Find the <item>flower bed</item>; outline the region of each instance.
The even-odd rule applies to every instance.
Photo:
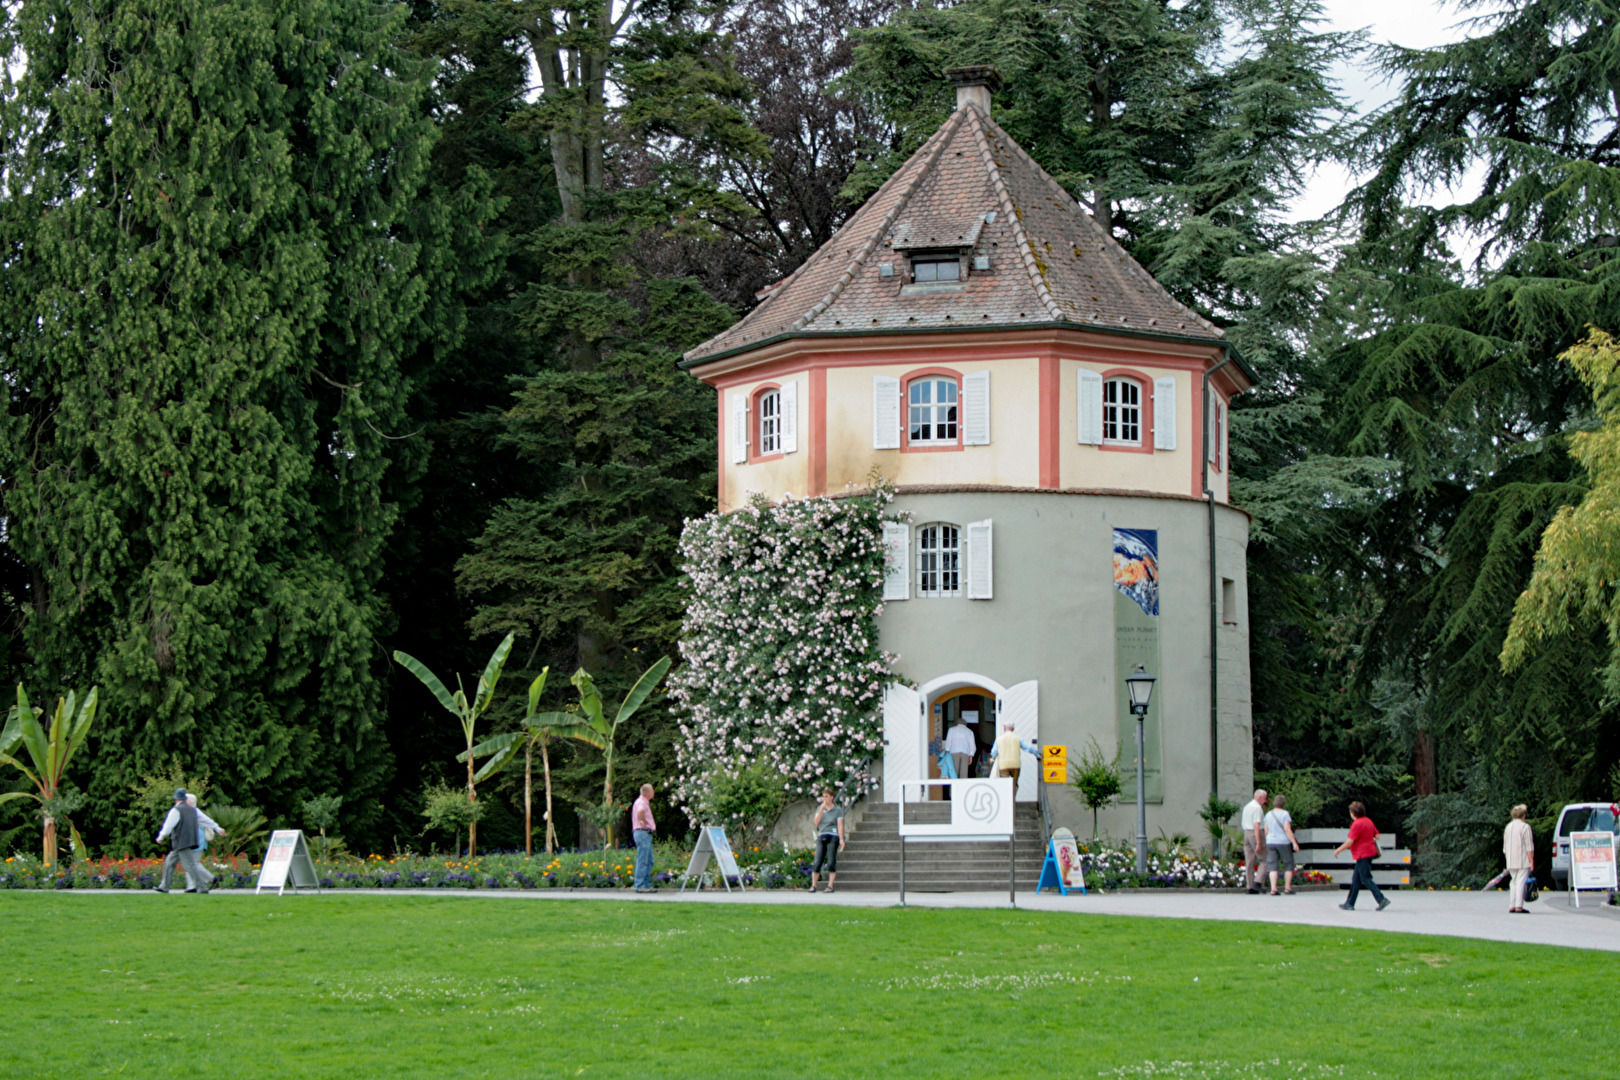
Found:
[[[1146,877],[1137,874],[1135,848],[1127,843],[1111,844],[1105,841],[1079,844],[1088,887],[1104,890],[1126,888],[1240,888],[1243,884],[1243,869],[1241,861],[1221,860],[1182,850],[1149,850]],[[1320,871],[1300,869],[1294,876],[1294,884],[1332,884],[1331,876]]]
[[[409,855],[390,857],[381,856],[316,863],[320,886],[329,889],[464,889],[629,888],[633,885],[634,849],[573,852],[552,855],[492,854],[470,859]],[[36,857],[15,856],[0,864],[0,889],[151,889],[160,882],[162,859],[105,859],[46,869]],[[743,885],[772,889],[799,884],[808,878],[811,854],[808,850],[764,847],[736,852]],[[204,864],[216,875],[216,888],[252,888],[260,867],[243,858],[204,855]],[[653,873],[655,887],[678,887],[690,859],[690,850],[670,843],[656,848]],[[716,868],[712,862],[707,882],[717,885]]]

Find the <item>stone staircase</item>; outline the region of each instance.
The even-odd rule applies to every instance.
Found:
[[[1003,891],[1008,887],[1008,845],[1002,841],[938,843],[908,839],[906,846],[906,888],[908,892]],[[838,890],[897,892],[899,887],[898,803],[867,802],[857,827],[847,831],[846,849],[839,855]],[[1018,891],[1034,890],[1046,851],[1037,808],[1035,803],[1017,803],[1015,810],[1014,864]],[[947,823],[950,819],[950,805],[944,802],[907,803],[907,821],[915,823]]]

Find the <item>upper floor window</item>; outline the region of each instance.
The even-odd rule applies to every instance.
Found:
[[[917,256],[912,259],[913,280],[918,283],[931,282],[955,282],[961,278],[961,262],[958,256],[951,256]]]
[[[1103,387],[1103,442],[1108,443],[1120,443],[1139,445],[1141,441],[1141,386],[1134,381],[1126,378],[1112,378],[1105,381]]]
[[[960,596],[960,531],[956,525],[937,523],[921,526],[917,532],[918,595],[922,597]]]
[[[908,398],[909,418],[909,443],[914,444],[956,444],[958,437],[958,413],[959,391],[957,381],[951,378],[930,376],[916,379],[909,384]]]
[[[759,434],[759,455],[768,455],[781,452],[781,425],[782,421],[781,398],[779,390],[771,390],[761,394],[758,400]]]

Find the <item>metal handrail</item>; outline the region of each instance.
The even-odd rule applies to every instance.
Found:
[[[1042,844],[1049,842],[1052,834],[1052,828],[1050,818],[1050,810],[1045,781],[1043,777],[1037,776],[1036,781],[1038,792],[1038,797],[1037,801],[1042,832]]]

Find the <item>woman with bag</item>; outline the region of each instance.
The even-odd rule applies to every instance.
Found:
[[[1270,883],[1270,895],[1279,895],[1278,886],[1279,868],[1284,869],[1286,874],[1283,895],[1293,895],[1292,880],[1295,870],[1295,853],[1300,849],[1293,832],[1291,815],[1286,809],[1286,796],[1278,794],[1275,799],[1273,808],[1264,815],[1267,847],[1267,866]]]
[[[1533,865],[1534,857],[1534,843],[1532,830],[1526,819],[1528,809],[1524,803],[1512,808],[1511,819],[1504,831],[1503,847],[1507,871],[1511,872],[1511,902],[1509,913],[1530,913],[1524,905],[1526,901],[1526,883]]]

